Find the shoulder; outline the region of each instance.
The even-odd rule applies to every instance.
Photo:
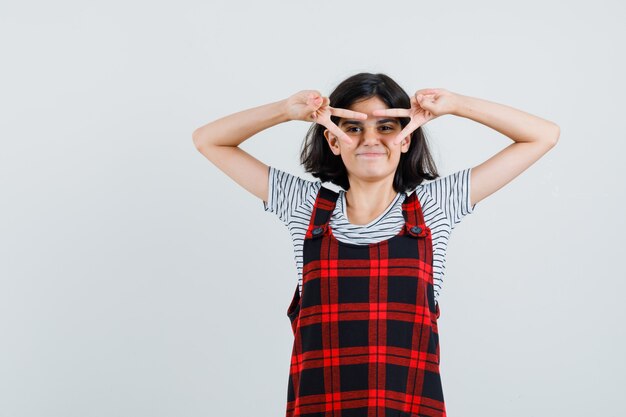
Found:
[[[456,189],[457,191],[467,185],[467,181],[470,176],[471,166],[454,172],[448,175],[439,177],[433,180],[425,182],[417,186],[416,189],[423,189],[431,193],[438,192],[452,192]]]
[[[270,184],[274,187],[275,190],[283,192],[286,195],[309,195],[313,193],[317,194],[323,183],[319,180],[311,180],[298,175],[293,174],[270,165],[269,180]]]
[[[453,227],[459,223],[464,216],[473,212],[475,207],[470,205],[470,189],[471,167],[468,167],[419,185],[414,190],[421,199],[425,200],[424,203],[433,205],[436,210],[444,214],[449,223]]]
[[[263,203],[265,211],[274,212],[284,223],[288,223],[294,212],[308,205],[313,205],[316,196],[322,185],[321,181],[317,180],[310,180],[269,165],[268,201]]]

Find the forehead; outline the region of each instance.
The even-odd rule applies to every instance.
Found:
[[[389,108],[383,100],[376,96],[367,99],[358,101],[349,106],[347,109],[367,114],[369,123],[374,122],[378,124],[387,123],[399,123],[399,119],[394,117],[384,116],[373,116],[372,114],[373,110],[380,109],[387,109]],[[349,118],[341,118],[339,124],[348,124],[364,125],[363,121]]]
[[[350,105],[349,109],[352,110],[367,113],[372,110],[377,109],[389,108],[384,101],[377,96],[374,96],[369,98],[360,100],[355,102]]]
[[[350,118],[340,119],[338,125],[356,125],[361,126],[365,124],[369,124],[373,123],[378,124],[385,124],[389,123],[394,124],[400,124],[398,118],[394,118],[386,116],[375,117],[368,115],[368,119],[370,122],[365,123],[361,120],[351,119]]]

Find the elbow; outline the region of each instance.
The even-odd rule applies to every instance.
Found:
[[[558,142],[560,135],[560,127],[556,124],[550,121],[550,125],[542,135],[541,138],[541,142],[550,148],[554,147]]]
[[[560,135],[560,127],[556,124],[554,124],[554,134],[553,132],[551,142],[552,146],[555,146],[558,142]]]
[[[192,135],[192,139],[194,146],[197,150],[200,150],[201,146],[199,131],[199,129],[197,129],[193,131]]]
[[[192,139],[195,149],[208,158],[209,158],[208,154],[212,153],[213,147],[208,138],[205,137],[203,138],[199,131],[201,129],[196,129],[192,134]]]

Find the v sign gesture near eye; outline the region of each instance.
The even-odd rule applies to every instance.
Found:
[[[407,109],[402,108],[384,109],[374,110],[372,114],[376,116],[401,117],[410,117],[410,121],[400,133],[393,141],[395,145],[399,144],[403,139],[411,134],[417,129],[429,121],[441,115],[453,113],[456,105],[456,95],[448,90],[431,88],[418,90],[410,100],[411,108]]]
[[[362,120],[367,119],[367,114],[329,106],[330,101],[328,97],[323,97],[318,91],[312,90],[305,90],[297,93],[290,97],[287,102],[289,117],[293,120],[313,121],[325,127],[334,135],[349,145],[354,141],[331,120],[331,116],[335,116],[343,118],[358,119]]]

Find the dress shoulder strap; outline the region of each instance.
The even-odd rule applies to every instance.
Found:
[[[402,205],[402,212],[405,219],[405,226],[407,230],[411,235],[423,237],[430,233],[430,229],[426,226],[420,202],[417,196],[417,192],[415,189],[411,194],[406,197]]]
[[[306,233],[305,238],[317,237],[323,235],[326,230],[337,201],[339,193],[322,186],[319,190],[317,194],[308,228]]]

